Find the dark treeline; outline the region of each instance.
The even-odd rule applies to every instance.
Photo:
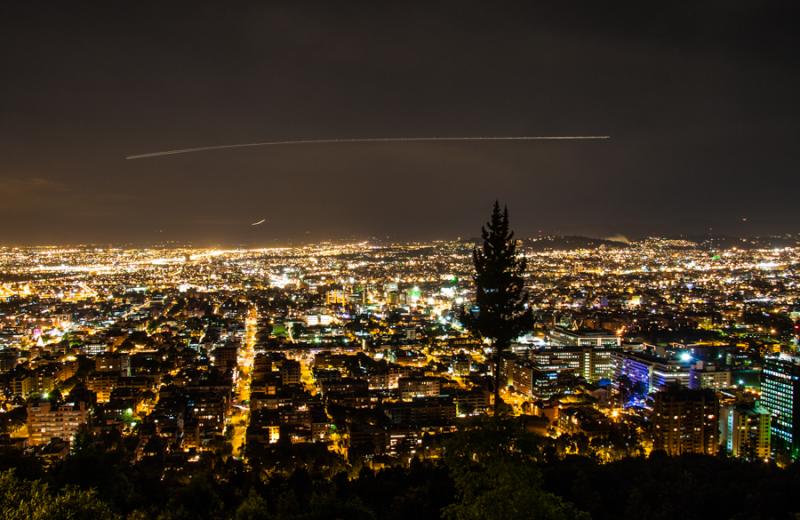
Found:
[[[322,470],[310,458],[291,471],[267,474],[232,459],[210,456],[191,467],[171,471],[167,459],[149,459],[130,465],[123,444],[110,449],[90,441],[82,442],[69,457],[45,470],[35,459],[8,450],[0,453],[0,512],[3,518],[43,518],[273,519],[507,519],[520,518],[563,519],[582,518],[607,519],[794,518],[797,510],[795,490],[800,489],[800,469],[795,465],[787,469],[705,456],[668,457],[656,452],[648,458],[631,458],[603,465],[586,457],[557,458],[549,441],[526,432],[511,420],[461,432],[448,441],[444,458],[433,461],[414,461],[407,467],[391,467],[375,471],[344,466],[332,473],[327,462]]]

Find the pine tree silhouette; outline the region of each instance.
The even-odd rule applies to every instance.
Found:
[[[513,232],[509,230],[509,222],[507,206],[501,212],[499,202],[495,201],[490,221],[482,229],[483,245],[474,247],[473,256],[475,271],[473,279],[476,286],[476,295],[475,304],[477,311],[466,315],[467,328],[482,338],[490,339],[493,347],[494,375],[494,414],[498,414],[500,400],[501,372],[502,357],[513,339],[533,326],[532,310],[527,305],[528,295],[524,288],[523,275],[527,267],[526,259],[517,252],[517,244]]]

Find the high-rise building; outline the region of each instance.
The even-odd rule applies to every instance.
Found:
[[[654,431],[654,449],[666,451],[670,455],[679,455],[685,453],[693,453],[713,455],[717,454],[719,447],[719,430],[718,426],[719,402],[714,392],[708,389],[692,390],[675,385],[670,385],[665,390],[655,394],[653,421]]]
[[[525,359],[516,358],[504,360],[503,367],[503,376],[506,381],[514,386],[515,391],[524,395],[541,399],[549,399],[557,390],[557,382],[559,371],[550,369],[546,370],[541,370],[535,366],[531,360]]]
[[[747,404],[737,404],[724,407],[721,411],[721,429],[723,437],[723,444],[728,452],[732,457],[741,458],[752,461],[767,459],[770,454],[770,427],[771,419],[769,411],[759,405]]]
[[[772,415],[771,431],[773,447],[773,452],[777,455],[788,454],[795,461],[800,455],[800,359],[783,355],[779,357],[766,357],[761,378],[761,403]]]

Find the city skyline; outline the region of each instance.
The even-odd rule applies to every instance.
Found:
[[[0,4],[0,514],[10,520],[88,519],[103,520],[531,520],[799,519],[800,473],[800,119],[799,2],[706,0],[692,2],[487,0],[378,2],[195,1],[9,0]]]
[[[267,517],[307,518],[324,496],[338,508],[356,507],[340,496],[355,494],[374,518],[446,518],[447,511],[478,507],[482,518],[524,518],[532,510],[558,508],[558,519],[644,517],[636,506],[643,501],[655,513],[671,506],[679,517],[700,510],[706,518],[760,515],[779,519],[798,509],[791,492],[800,451],[800,239],[778,245],[756,240],[706,243],[654,238],[615,247],[600,241],[511,240],[499,205],[483,244],[458,241],[399,243],[347,242],[256,249],[56,247],[0,247],[0,406],[0,488],[12,491],[35,485],[42,477],[55,484],[40,509],[74,482],[97,497],[68,507],[99,510],[91,517],[120,520],[128,514],[174,518],[235,518],[252,509]],[[499,294],[513,296],[513,312],[492,315]],[[736,497],[765,485],[777,491],[742,501]],[[313,481],[312,500],[290,501],[307,487]],[[687,479],[704,479],[704,486],[681,489]],[[485,495],[496,495],[498,507],[482,505]],[[495,291],[510,269],[509,290]],[[368,482],[391,480],[376,494]],[[590,481],[593,494],[571,491]],[[116,482],[131,482],[126,494],[119,495]],[[502,350],[493,346],[509,326]],[[100,471],[92,461],[100,455],[107,461]],[[18,493],[5,503],[19,508]],[[187,493],[199,486],[204,500]],[[326,508],[311,518],[331,518]],[[399,499],[412,505],[397,513]],[[467,467],[470,483],[459,479]],[[723,498],[708,500],[709,489]]]

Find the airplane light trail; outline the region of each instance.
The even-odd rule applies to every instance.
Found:
[[[607,135],[591,135],[587,136],[488,136],[466,137],[400,137],[372,138],[339,138],[281,140],[262,142],[219,145],[188,148],[153,152],[127,156],[125,160],[133,160],[208,151],[242,148],[270,146],[326,144],[415,142],[449,142],[472,141],[559,141],[582,140],[605,140],[611,137]]]

